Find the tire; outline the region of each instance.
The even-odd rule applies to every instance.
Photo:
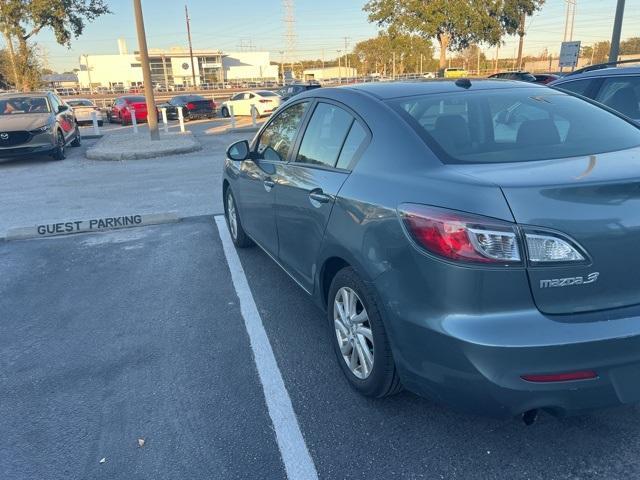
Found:
[[[227,107],[223,107],[221,110],[221,113],[222,117],[227,118],[230,116],[229,113],[229,111]]]
[[[227,225],[232,241],[237,248],[247,248],[253,246],[254,242],[246,234],[243,228],[238,211],[234,195],[230,187],[228,187],[225,192],[224,197],[224,203],[225,217]]]
[[[65,160],[66,156],[65,150],[66,144],[62,131],[58,130],[56,136],[56,142],[57,146],[53,150],[51,156],[55,161]]]
[[[398,393],[402,388],[378,304],[373,289],[363,282],[353,268],[347,266],[336,274],[331,284],[328,297],[327,315],[332,334],[332,340],[337,359],[347,379],[354,389],[366,397],[382,398]],[[349,319],[336,322],[336,317],[340,319],[344,318],[335,302],[345,305],[345,291],[348,299],[354,298],[352,315],[344,315]],[[355,365],[349,363],[354,355],[356,359]],[[365,346],[370,354],[363,353]],[[356,297],[349,297],[351,291]],[[372,361],[362,361],[366,357]],[[359,348],[363,355],[357,354]]]
[[[97,122],[99,127],[102,127],[104,123],[104,121],[100,120],[102,121],[99,121]]]
[[[70,144],[71,147],[80,147],[81,145],[81,137],[80,132],[77,126],[76,126],[74,139]]]

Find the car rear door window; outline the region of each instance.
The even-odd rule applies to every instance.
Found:
[[[261,134],[257,147],[258,158],[261,159],[275,161],[286,161],[297,132],[309,104],[309,102],[302,102],[293,105],[281,111],[270,123]]]
[[[338,168],[345,169],[349,169],[353,168],[353,163],[365,142],[368,136],[368,134],[364,127],[357,121],[354,121],[348,134],[341,151],[336,166]]]
[[[640,76],[621,76],[619,77],[613,77],[605,79],[595,99],[595,100],[608,106],[633,119],[640,119]]]
[[[341,108],[335,105],[321,102],[316,106],[305,132],[296,158],[296,162],[329,167],[335,166],[346,137],[354,120],[353,116]]]

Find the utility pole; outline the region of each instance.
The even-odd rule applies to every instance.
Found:
[[[192,74],[193,87],[196,87],[196,77],[194,65],[193,51],[192,46],[192,42],[190,28],[190,19],[188,13],[187,5],[185,3],[185,14],[187,30],[188,38],[189,49],[190,59]]]
[[[577,0],[566,0],[566,13],[565,22],[564,41],[566,42],[572,40],[576,9]]]
[[[499,43],[496,47],[496,51],[494,65],[494,73],[497,73],[498,71],[499,53]]]
[[[87,73],[89,85],[90,92],[92,88],[92,83],[90,71],[90,68],[88,60],[88,55],[86,54],[84,54],[85,61],[85,65],[87,69]]]
[[[344,60],[345,65],[346,73],[345,77],[349,78],[350,76],[349,66],[348,47],[349,37],[346,36],[342,38],[344,38],[345,46],[344,50],[345,54],[345,62]]]
[[[144,84],[144,90],[147,109],[147,118],[150,136],[151,140],[159,140],[159,134],[157,120],[157,114],[153,90],[146,37],[142,8],[141,4],[141,0],[133,0],[135,16],[136,27],[138,39]]]
[[[481,54],[480,48],[477,44],[476,46],[477,50],[477,76],[480,76],[480,52]]]
[[[3,35],[5,38],[9,55],[12,71],[14,78],[14,85],[17,91],[21,90],[20,80],[17,68],[13,43],[13,40],[8,28],[6,26],[3,30]],[[3,7],[3,2],[0,2],[0,17],[4,16]]]
[[[618,60],[619,48],[621,31],[625,5],[625,0],[618,0],[617,5],[612,36],[611,45],[609,56],[609,62],[614,62]]]
[[[338,66],[339,80],[339,84],[342,84],[342,76],[341,63],[341,59],[340,54],[341,56],[341,50],[337,50],[338,56]]]
[[[282,51],[279,51],[280,55],[280,66],[282,83],[283,87],[285,84],[284,64],[284,59],[283,54],[284,56],[284,51],[280,50]]]
[[[523,11],[521,15],[520,21],[518,29],[519,40],[518,51],[518,55],[517,60],[518,70],[522,70],[522,61],[523,45],[525,33],[525,29],[526,13]]]

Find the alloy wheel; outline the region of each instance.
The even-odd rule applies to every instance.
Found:
[[[374,346],[371,326],[367,312],[360,298],[352,288],[342,287],[337,291],[334,301],[334,327],[340,350],[343,358],[352,374],[362,380],[368,378],[372,371],[374,360]]]
[[[228,221],[230,232],[234,240],[237,239],[238,225],[237,216],[234,199],[233,200],[233,195],[229,192],[227,195],[227,213]]]

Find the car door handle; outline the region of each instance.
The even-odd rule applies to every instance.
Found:
[[[263,182],[263,184],[266,190],[269,191],[275,186],[275,182],[270,179],[265,179]]]
[[[320,188],[319,190],[315,190],[310,192],[309,194],[309,198],[314,201],[321,203],[329,203],[332,199],[330,195],[325,194]]]

